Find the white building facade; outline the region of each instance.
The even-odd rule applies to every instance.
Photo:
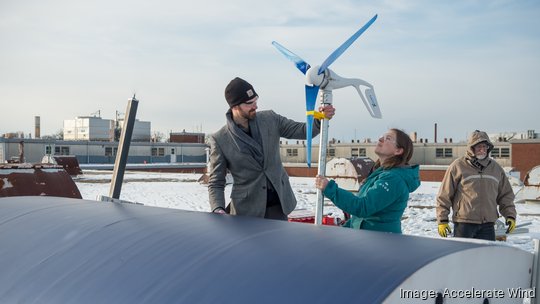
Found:
[[[94,116],[79,116],[74,119],[64,120],[64,126],[63,130],[64,140],[83,141],[115,141],[115,129],[118,128],[116,136],[118,137],[121,131],[124,122],[123,118],[117,121]],[[151,123],[148,121],[143,121],[135,120],[132,136],[132,141],[141,142],[149,142],[151,137]]]
[[[102,119],[101,117],[87,116],[81,116],[70,120],[64,120],[63,128],[64,140],[79,140],[102,141],[108,141],[113,139],[114,121],[107,119]]]

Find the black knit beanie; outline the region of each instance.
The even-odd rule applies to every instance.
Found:
[[[253,87],[253,86],[246,81],[238,77],[232,79],[225,89],[225,97],[227,102],[231,108],[234,106],[250,100],[258,96]]]

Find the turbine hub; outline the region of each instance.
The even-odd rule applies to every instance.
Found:
[[[312,66],[307,70],[306,75],[306,84],[309,85],[317,86],[321,87],[323,83],[325,78],[326,71],[325,69],[325,73],[318,74],[319,66]]]

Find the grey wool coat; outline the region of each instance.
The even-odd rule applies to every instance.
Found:
[[[210,207],[212,211],[219,207],[225,208],[226,203],[224,192],[226,175],[229,170],[234,180],[232,188],[230,206],[230,214],[264,217],[266,209],[267,189],[267,180],[271,183],[279,197],[284,214],[288,214],[295,209],[297,202],[289,181],[289,178],[282,164],[280,156],[280,138],[295,139],[306,139],[306,123],[297,122],[277,114],[272,110],[257,112],[256,119],[261,135],[264,157],[264,167],[260,165],[248,151],[240,151],[233,139],[226,125],[209,137],[210,150],[209,179],[208,187]],[[315,120],[313,127],[313,136],[318,135],[320,128],[320,122]]]

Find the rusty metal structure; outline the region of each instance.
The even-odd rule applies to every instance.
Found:
[[[55,161],[55,163],[63,167],[69,175],[73,176],[82,175],[83,173],[81,169],[78,161],[76,157],[74,156],[64,156],[56,155],[52,157]]]
[[[23,196],[52,196],[82,199],[81,193],[69,174],[61,166],[50,164],[0,164],[0,197]]]
[[[46,164],[52,164],[62,166],[70,176],[75,176],[83,174],[82,170],[77,159],[74,155],[46,155],[42,158],[41,163]]]

